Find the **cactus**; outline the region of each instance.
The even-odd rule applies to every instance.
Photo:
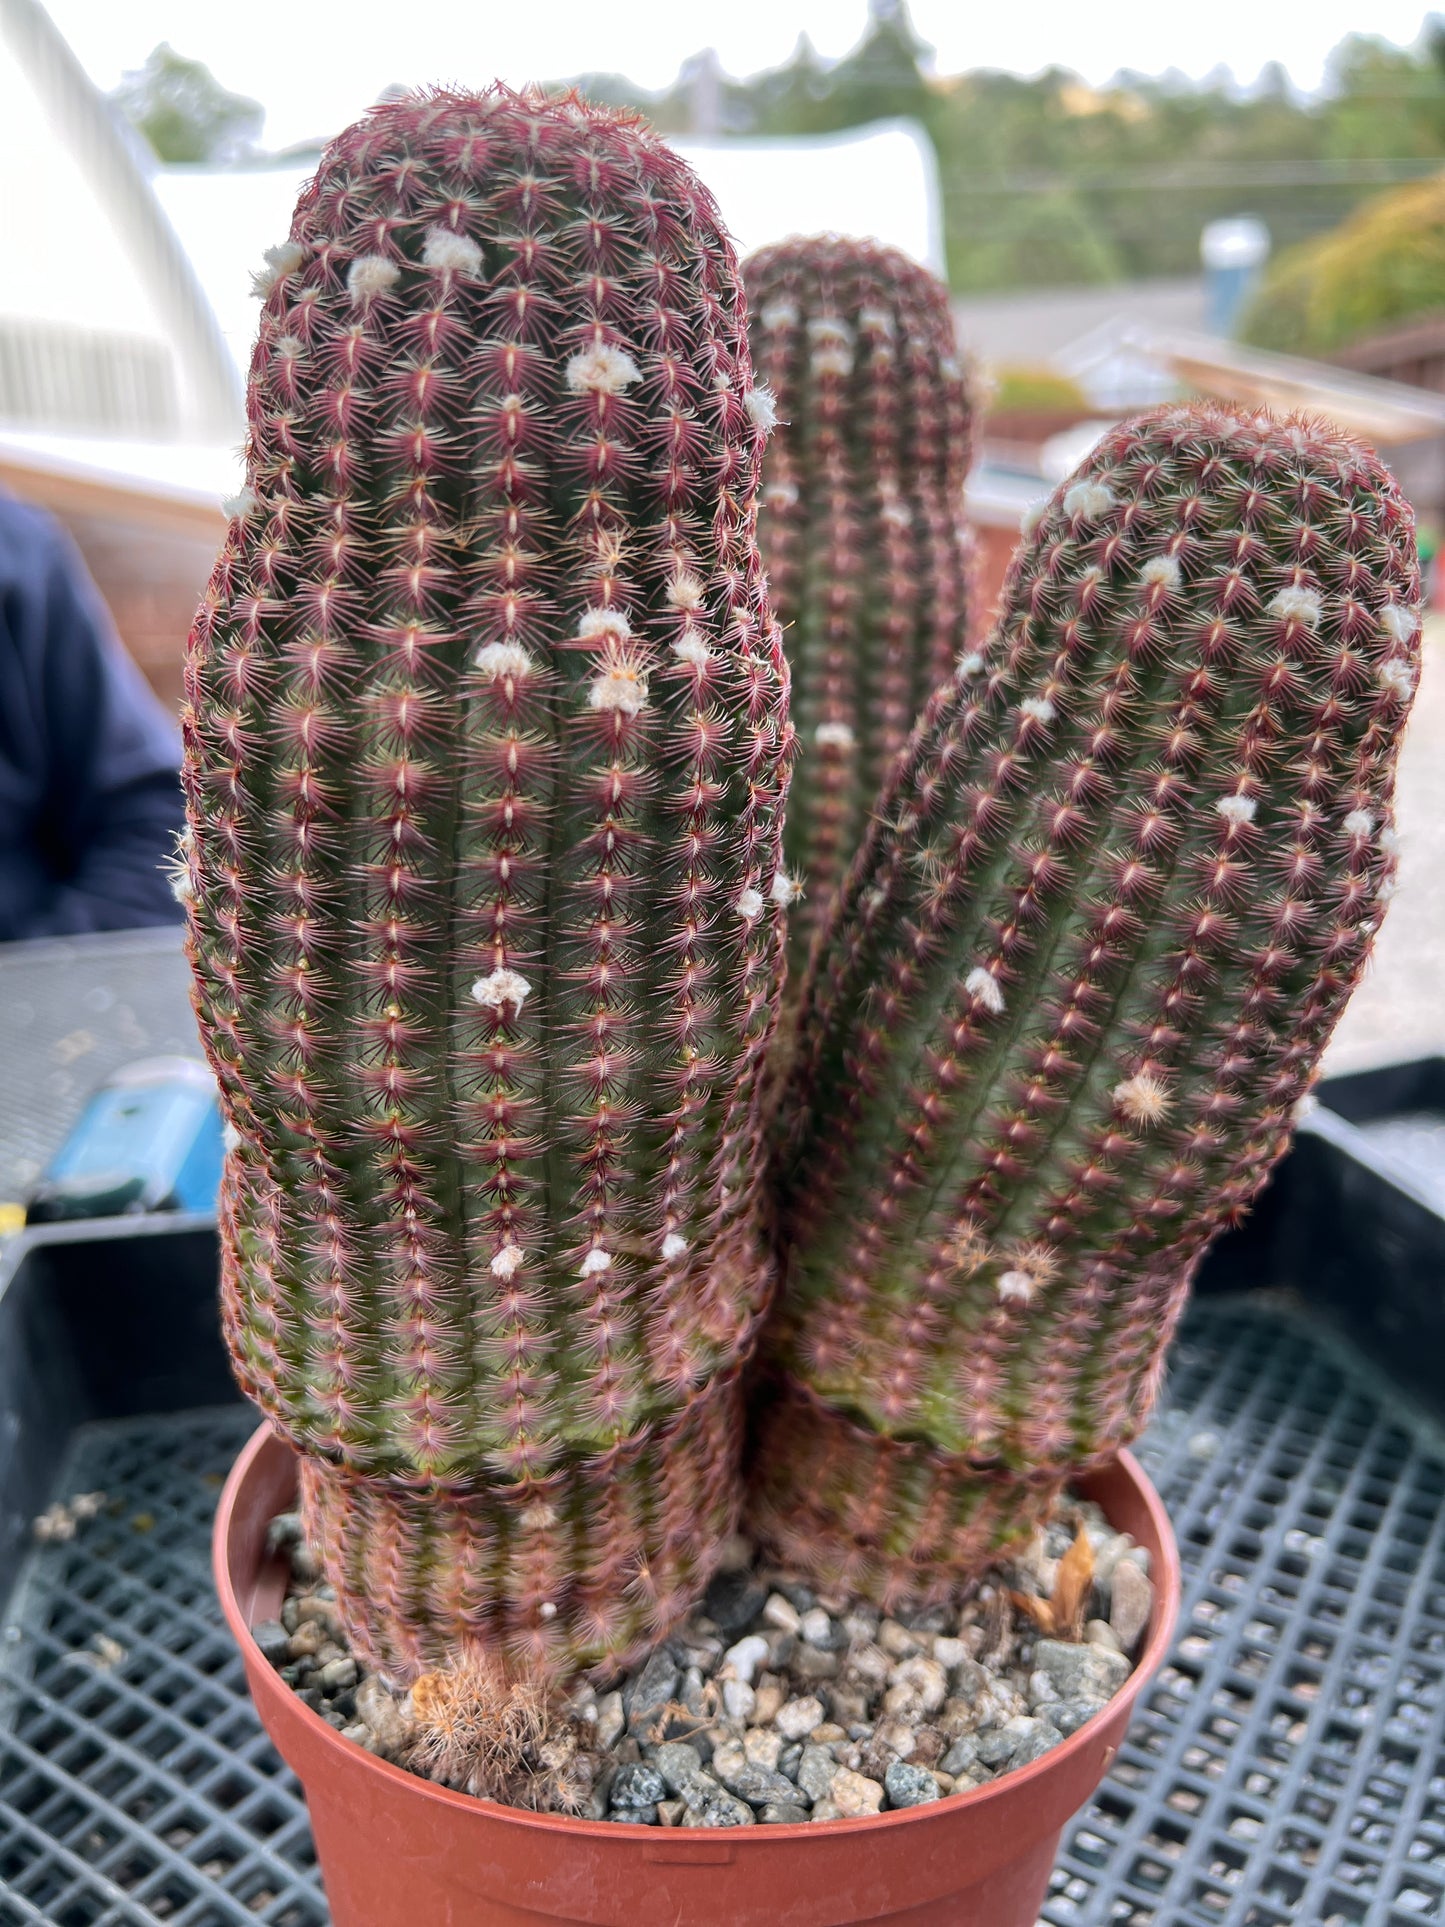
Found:
[[[1328,1037],[1362,969],[1395,870],[1392,794],[1397,747],[1417,676],[1418,578],[1410,510],[1374,454],[1322,423],[1174,406],[1114,430],[1050,502],[1013,563],[986,659],[967,658],[921,719],[813,957],[785,1099],[779,1184],[785,1284],[769,1354],[783,1382],[759,1416],[756,1523],[786,1556],[889,1597],[944,1591],[1040,1512],[1065,1472],[1120,1448],[1146,1417],[1193,1270],[1214,1232],[1239,1218],[1283,1149]]]
[[[755,367],[773,396],[780,422],[765,459],[761,538],[774,602],[792,667],[799,757],[785,835],[788,874],[804,893],[790,920],[790,980],[799,983],[810,939],[862,838],[870,805],[926,698],[947,677],[967,641],[969,550],[962,519],[972,413],[969,379],[956,347],[948,291],[933,275],[900,253],[873,242],[828,236],[794,240],[761,250],[745,262]]]
[[[248,392],[248,474],[189,645],[184,876],[198,1014],[233,1133],[223,1195],[224,1321],[241,1385],[301,1450],[304,1508],[360,1655],[401,1677],[480,1637],[520,1666],[563,1667],[641,1650],[697,1596],[737,1505],[738,1378],[771,1277],[759,1220],[761,1067],[775,1013],[784,939],[776,886],[788,756],[787,673],[756,550],[754,504],[767,408],[753,390],[741,279],[712,201],[688,167],[626,115],[496,89],[483,97],[444,92],[383,104],[333,142],[257,285],[265,301]]]

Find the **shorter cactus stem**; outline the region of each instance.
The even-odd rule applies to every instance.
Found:
[[[902,1510],[877,1544],[858,1544],[835,1477],[827,1527],[789,1467],[808,1464],[804,1394],[849,1426],[855,1480],[875,1440],[879,1485],[869,1517],[881,1521],[899,1445],[1033,1485],[1117,1451],[1144,1421],[1194,1269],[1215,1232],[1240,1218],[1289,1140],[1294,1112],[1366,960],[1396,870],[1392,802],[1397,749],[1418,673],[1418,575],[1410,509],[1374,454],[1322,422],[1173,406],[1110,432],[1046,508],[1014,561],[984,663],[964,663],[933,700],[883,790],[868,835],[813,954],[783,1106],[779,1187],[786,1288],[770,1333],[770,1360],[792,1391],[764,1410],[755,1513],[763,1532],[801,1557],[807,1516],[819,1570],[862,1561],[883,1591],[955,1584],[962,1570],[936,1520],[925,1545]]]

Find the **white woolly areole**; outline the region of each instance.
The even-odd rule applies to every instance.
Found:
[[[765,506],[775,508],[788,508],[794,506],[799,499],[799,490],[794,483],[783,479],[769,483],[765,488],[763,498]]]
[[[670,1262],[684,1255],[689,1250],[689,1244],[687,1239],[675,1231],[669,1231],[661,1243],[661,1255],[664,1261]]]
[[[178,863],[169,873],[169,889],[174,900],[183,906],[194,900],[195,892],[187,869]]]
[[[1053,721],[1056,713],[1054,704],[1046,697],[1030,697],[1021,701],[1019,706],[1021,714],[1045,724]]]
[[[976,675],[984,669],[984,657],[979,651],[968,651],[959,657],[956,668],[956,672],[960,678],[968,678]]]
[[[1251,823],[1255,818],[1257,811],[1257,800],[1239,793],[1216,800],[1215,810],[1231,824],[1239,825]]]
[[[252,290],[254,295],[264,299],[281,279],[301,266],[305,257],[304,248],[298,243],[287,241],[268,248],[263,252],[264,267],[252,275]]]
[[[817,747],[844,750],[852,749],[855,744],[855,734],[850,726],[843,722],[829,721],[818,724],[814,732],[814,742]]]
[[[585,641],[600,637],[613,637],[619,640],[627,640],[633,634],[626,614],[612,608],[588,608],[583,613],[577,625],[577,639]]]
[[[495,1254],[490,1261],[489,1269],[496,1276],[503,1279],[510,1279],[524,1262],[524,1253],[521,1247],[508,1240]]]
[[[233,1122],[227,1120],[223,1125],[223,1148],[229,1152],[233,1152],[240,1148],[242,1141],[241,1133]]]
[[[754,425],[765,435],[769,434],[778,423],[776,397],[766,385],[757,385],[746,395],[744,405]]]
[[[1344,817],[1342,827],[1346,834],[1353,837],[1368,837],[1374,829],[1375,819],[1372,813],[1363,809],[1354,809]]]
[[[750,922],[762,914],[765,906],[765,901],[760,891],[750,885],[742,891],[736,901],[734,906],[738,915]]]
[[[1174,556],[1162,555],[1148,559],[1140,569],[1140,581],[1145,587],[1161,586],[1171,590],[1180,588],[1182,577],[1180,564]]]
[[[769,893],[774,903],[782,907],[787,907],[802,895],[802,885],[790,877],[780,869],[774,875],[770,886]]]
[[[882,503],[879,513],[883,522],[899,530],[911,528],[913,518],[911,512],[905,503],[895,495],[889,495]]]
[[[840,317],[829,315],[822,315],[810,319],[807,325],[807,334],[814,343],[840,343],[844,345],[851,345],[853,338],[851,329]]]
[[[685,571],[675,576],[669,584],[666,594],[667,601],[673,607],[688,613],[694,613],[701,609],[704,598],[704,584],[696,574]]]
[[[1115,1102],[1127,1118],[1138,1123],[1152,1124],[1161,1120],[1168,1110],[1170,1101],[1166,1087],[1160,1080],[1146,1072],[1141,1072],[1115,1086],[1112,1094]]]
[[[1035,1287],[1035,1280],[1029,1272],[1018,1269],[1012,1269],[1001,1274],[997,1282],[998,1295],[1001,1302],[1027,1305],[1032,1299]]]
[[[1279,591],[1268,605],[1269,613],[1286,620],[1298,620],[1311,629],[1317,627],[1323,612],[1322,598],[1317,592],[1297,585]]]
[[[607,1251],[594,1247],[584,1258],[579,1269],[579,1276],[584,1277],[599,1275],[609,1270],[612,1265],[612,1257]]]
[[[364,255],[353,261],[347,275],[347,290],[353,304],[359,304],[369,298],[384,295],[393,289],[400,277],[401,270],[398,263],[380,255]]]
[[[589,704],[595,710],[636,716],[648,705],[648,680],[645,674],[631,664],[617,662],[608,666],[592,681],[589,691]]]
[[[495,641],[479,648],[473,658],[474,667],[494,681],[506,678],[524,679],[532,674],[536,665],[529,651],[522,645],[514,641]]]
[[[811,370],[817,375],[845,378],[852,373],[854,362],[851,348],[841,343],[828,342],[816,349],[810,359]]]
[[[967,974],[964,980],[964,990],[995,1015],[1004,1010],[1004,997],[1000,985],[990,970],[982,966],[975,966]]]
[[[696,628],[687,627],[672,646],[673,654],[683,662],[700,669],[706,666],[712,659],[712,652],[706,639]]]
[[[623,392],[629,385],[640,378],[640,370],[632,357],[612,344],[595,343],[569,359],[564,376],[572,392],[591,392],[611,395]]]
[[[1383,606],[1379,613],[1379,620],[1382,630],[1400,645],[1406,645],[1414,638],[1420,626],[1420,618],[1416,609],[1407,606],[1391,603]]]
[[[1298,1125],[1319,1109],[1319,1099],[1312,1093],[1306,1093],[1297,1100],[1291,1111],[1291,1122]]]
[[[1067,490],[1063,498],[1063,510],[1069,518],[1090,521],[1099,519],[1113,506],[1116,498],[1107,483],[1096,479],[1086,479],[1075,483]]]
[[[1403,658],[1392,658],[1380,664],[1376,675],[1382,687],[1403,701],[1408,701],[1413,694],[1415,685],[1415,677],[1412,665]]]
[[[478,979],[472,984],[471,993],[473,1000],[483,1007],[498,1011],[511,1004],[519,1014],[531,990],[531,985],[521,974],[506,966],[498,966],[487,977]]]
[[[243,519],[251,514],[257,506],[258,498],[251,488],[245,487],[236,494],[223,497],[221,503],[222,509],[228,520]]]
[[[427,230],[421,255],[425,266],[440,271],[452,271],[471,276],[479,276],[483,266],[483,251],[475,239],[448,228],[438,226]]]
[[[895,332],[893,318],[887,310],[874,305],[865,305],[859,310],[858,324],[861,331],[868,334],[878,334],[892,339]]]
[[[763,327],[770,330],[788,327],[796,325],[800,319],[800,312],[796,304],[788,301],[774,301],[762,308],[759,318]]]
[[[947,355],[939,359],[939,371],[946,379],[953,380],[961,378],[963,371],[962,364],[956,356]]]
[[[1381,830],[1378,841],[1381,851],[1387,856],[1398,857],[1402,847],[1402,840],[1399,831],[1390,825]]]
[[[1046,499],[1032,504],[1023,512],[1020,521],[1021,534],[1027,539],[1032,537],[1046,516],[1049,504]]]

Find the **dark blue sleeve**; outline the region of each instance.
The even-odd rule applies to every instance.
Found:
[[[117,638],[106,609],[73,545],[51,518],[27,505],[0,498],[0,935],[7,938],[58,935],[172,922],[180,915],[162,868],[182,821],[178,731]]]

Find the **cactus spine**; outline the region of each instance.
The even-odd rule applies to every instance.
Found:
[[[1319,423],[1173,407],[1114,430],[1052,500],[1014,562],[985,662],[967,661],[931,704],[885,791],[805,985],[785,1110],[781,1181],[785,1295],[771,1344],[784,1388],[762,1417],[757,1520],[785,1554],[886,1595],[944,1590],[1036,1512],[1065,1469],[1118,1449],[1144,1420],[1194,1267],[1214,1232],[1240,1215],[1288,1141],[1293,1113],[1365,960],[1395,868],[1391,802],[1396,751],[1417,675],[1418,581],[1410,510],[1372,453]]]
[[[497,90],[483,97],[443,93],[382,105],[333,143],[268,266],[249,391],[248,480],[191,636],[186,771],[191,939],[198,1012],[235,1135],[223,1200],[225,1324],[242,1385],[302,1450],[304,1503],[360,1652],[395,1675],[413,1672],[458,1637],[490,1637],[519,1663],[564,1666],[643,1648],[696,1597],[736,1505],[737,1378],[770,1277],[758,1220],[761,1066],[775,1012],[783,938],[775,884],[788,755],[787,676],[754,542],[761,437],[737,266],[709,196],[685,165],[626,116]]]
[[[951,670],[966,642],[968,550],[962,519],[973,413],[968,377],[957,350],[947,289],[931,274],[895,250],[867,241],[827,236],[789,241],[760,251],[745,262],[754,364],[773,396],[780,422],[765,459],[761,535],[773,598],[791,663],[799,758],[785,835],[788,871],[805,893],[791,920],[790,965],[797,984],[810,940],[861,841],[870,805],[925,700]]]

